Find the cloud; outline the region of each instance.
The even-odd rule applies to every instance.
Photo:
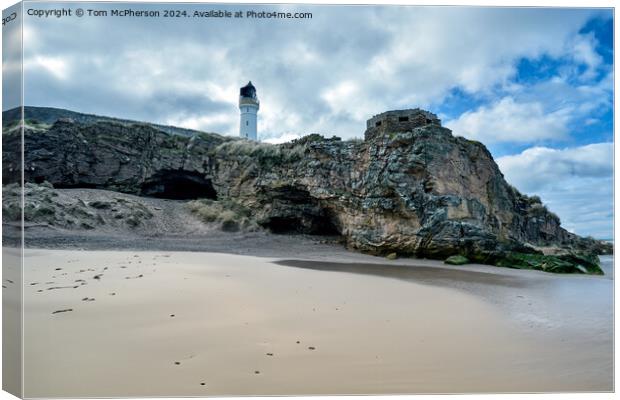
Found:
[[[64,81],[68,79],[71,73],[69,64],[67,60],[61,57],[47,56],[33,56],[24,61],[24,73],[27,77],[31,71],[44,72],[51,75],[50,77],[62,81]]]
[[[568,131],[567,124],[571,117],[569,110],[563,109],[548,114],[542,104],[537,102],[529,103],[518,103],[511,97],[505,97],[490,106],[482,106],[475,111],[467,111],[455,120],[446,122],[446,126],[453,130],[457,134],[486,143],[501,142],[521,142],[530,143],[548,139],[566,139]]]
[[[187,120],[177,120],[181,125],[233,135],[238,131],[233,118],[226,124],[208,114],[220,115],[223,103],[236,118],[238,88],[250,79],[256,84],[261,102],[259,125],[265,138],[292,133],[302,135],[312,132],[324,132],[346,138],[363,135],[366,118],[389,109],[416,107],[434,108],[455,86],[469,93],[489,95],[499,88],[511,86],[517,61],[524,57],[538,57],[544,54],[560,57],[571,53],[575,42],[580,46],[577,57],[592,69],[598,68],[596,54],[589,53],[593,40],[590,36],[579,37],[579,29],[594,13],[588,10],[457,7],[298,6],[286,5],[235,5],[234,9],[258,8],[314,12],[312,20],[292,21],[189,20],[179,23],[171,20],[107,19],[60,19],[51,21],[27,18],[27,59],[30,66],[25,90],[28,104],[65,107],[81,111],[164,123],[185,115]],[[51,60],[63,60],[64,64],[36,63],[36,57]],[[164,6],[145,4],[142,8],[156,9]],[[162,101],[162,94],[169,94],[174,100]],[[197,5],[178,5],[192,10]],[[546,124],[562,130],[549,120]],[[100,8],[115,6],[101,3]]]
[[[301,136],[297,134],[289,133],[280,136],[276,138],[269,138],[262,141],[264,142],[274,144],[278,144],[292,141],[300,138]]]
[[[613,220],[613,143],[597,143],[582,146],[562,149],[554,149],[543,147],[530,148],[516,155],[500,157],[497,162],[508,182],[516,186],[519,190],[531,195],[538,194],[552,211],[559,215],[565,227],[581,235],[590,235],[601,238],[612,238]]]

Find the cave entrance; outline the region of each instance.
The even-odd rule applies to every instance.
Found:
[[[339,236],[340,232],[338,228],[328,216],[324,215],[304,215],[299,217],[271,217],[263,226],[268,229],[271,233],[278,234],[292,234],[296,233],[305,234],[325,236]]]
[[[141,194],[145,196],[160,198],[180,200],[186,200],[204,198],[217,200],[217,193],[212,184],[211,180],[204,177],[202,174],[195,172],[168,170],[158,172],[142,185]]]
[[[270,216],[260,224],[274,234],[293,234],[297,233],[326,236],[340,236],[341,234],[336,218],[331,210],[321,205],[318,199],[314,198],[307,189],[302,186],[296,185],[281,185],[283,186],[273,187],[266,189],[266,196],[273,199],[271,206]]]

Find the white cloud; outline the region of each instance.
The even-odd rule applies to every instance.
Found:
[[[576,35],[573,40],[569,44],[568,48],[572,53],[574,60],[585,65],[587,69],[579,76],[583,80],[589,80],[593,78],[597,75],[599,67],[603,64],[603,59],[595,50],[597,42],[593,33],[582,35]]]
[[[552,211],[559,215],[565,227],[581,235],[590,235],[601,238],[608,238],[612,236],[613,216],[613,143],[597,143],[583,146],[558,150],[544,147],[536,147],[528,149],[517,155],[500,157],[497,162],[507,181],[525,193],[539,195]]]
[[[516,62],[523,57],[561,56],[571,52],[578,31],[593,14],[587,10],[568,10],[435,7],[403,7],[281,6],[300,11],[314,11],[317,18],[297,23],[248,24],[241,21],[207,24],[202,21],[166,22],[166,29],[151,21],[122,20],[90,21],[87,26],[74,19],[56,20],[54,26],[38,20],[29,19],[28,52],[72,60],[70,75],[78,84],[46,82],[36,76],[45,72],[63,76],[62,66],[39,65],[28,73],[32,77],[26,85],[27,96],[34,104],[67,107],[87,112],[161,122],[180,114],[189,115],[194,126],[195,119],[222,112],[222,103],[228,103],[227,111],[236,114],[237,89],[250,79],[256,84],[261,102],[259,125],[270,135],[281,135],[290,132],[301,135],[316,131],[347,137],[362,136],[366,118],[389,109],[416,107],[432,108],[457,86],[470,93],[490,93],[497,87],[511,88]],[[592,38],[583,38],[578,57],[594,69],[597,59],[588,51]],[[237,131],[234,126],[217,124],[204,129],[234,135]],[[163,99],[164,94],[175,97],[174,104]],[[192,106],[199,95],[207,99]],[[207,106],[209,101],[218,105],[214,109]]]
[[[533,191],[556,184],[563,179],[610,177],[613,172],[613,143],[596,143],[583,146],[563,149],[555,149],[544,147],[535,147],[527,149],[519,154],[501,157],[497,159],[497,163],[509,182],[521,189],[527,191]]]
[[[292,141],[300,138],[301,136],[302,135],[291,133],[285,133],[278,137],[274,138],[270,138],[263,140],[262,141],[262,142],[274,144],[278,144]]]
[[[24,72],[26,76],[33,71],[42,70],[49,74],[54,78],[60,80],[66,80],[70,74],[70,68],[69,61],[65,58],[61,56],[53,56],[38,55],[30,57],[24,59]]]
[[[455,134],[487,143],[502,142],[515,142],[530,143],[548,139],[566,139],[568,131],[567,124],[571,117],[570,110],[562,109],[548,114],[541,103],[518,103],[511,97],[505,97],[491,106],[482,106],[476,110],[463,113],[458,119],[446,122],[446,126],[453,130]]]

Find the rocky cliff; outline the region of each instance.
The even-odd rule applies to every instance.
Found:
[[[107,121],[83,122],[63,118],[46,127],[31,122],[24,129],[25,163],[25,182],[49,182],[57,188],[98,188],[145,196],[181,199],[206,199],[247,209],[257,225],[276,233],[338,234],[349,248],[371,253],[438,258],[461,255],[478,262],[505,265],[510,254],[511,265],[562,272],[600,272],[593,254],[611,252],[611,247],[601,242],[576,236],[562,228],[558,217],[546,209],[539,198],[523,195],[507,183],[488,150],[480,143],[455,136],[429,113],[421,110],[404,110],[381,114],[370,120],[364,141],[343,141],[336,137],[327,139],[315,134],[281,146],[258,143],[213,134],[199,133],[189,137],[171,134],[148,124]],[[19,178],[19,129],[4,129],[3,177],[5,183],[17,182]]]

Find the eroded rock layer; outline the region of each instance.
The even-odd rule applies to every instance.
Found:
[[[258,225],[277,233],[296,232],[341,235],[349,248],[377,254],[393,253],[438,258],[461,254],[471,260],[496,264],[508,250],[533,254],[544,248],[603,253],[612,251],[608,244],[574,235],[562,228],[558,217],[547,210],[538,197],[523,195],[507,183],[488,150],[481,143],[455,136],[435,118],[413,117],[410,125],[401,115],[393,130],[376,128],[381,116],[394,117],[388,112],[374,118],[364,141],[342,141],[336,138],[327,139],[315,134],[290,143],[273,145],[202,133],[187,137],[168,133],[148,124],[132,124],[110,121],[84,123],[62,118],[49,126],[26,126],[24,132],[25,159],[24,170],[26,182],[49,182],[57,188],[99,188],[139,195],[180,199],[202,198],[232,201],[250,210]],[[3,176],[5,183],[17,182],[19,178],[19,130],[4,130]]]

